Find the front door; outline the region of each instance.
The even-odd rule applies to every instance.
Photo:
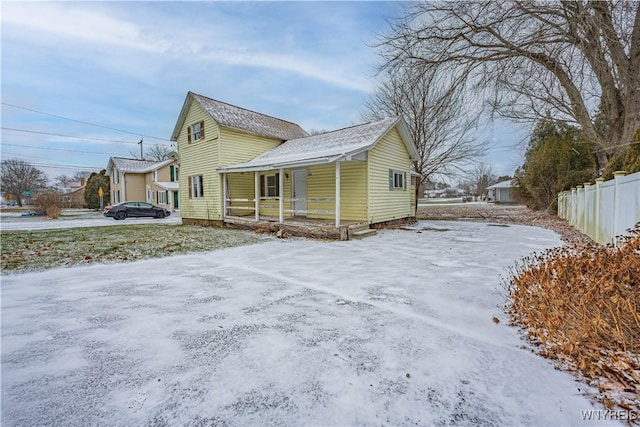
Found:
[[[293,171],[293,204],[294,216],[307,216],[307,173],[306,169],[302,169]]]

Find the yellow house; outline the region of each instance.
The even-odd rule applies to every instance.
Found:
[[[173,159],[158,162],[154,161],[115,157],[110,157],[105,175],[110,177],[110,203],[114,204],[127,201],[145,201],[173,211],[179,209],[179,176],[177,162]]]
[[[340,233],[341,238],[349,238],[356,227],[415,217],[415,199],[412,187],[411,164],[419,157],[401,118],[392,118],[311,136],[296,124],[237,107],[189,92],[173,132],[172,140],[177,141],[180,167],[181,215],[184,223],[246,224],[272,222],[280,225],[311,224],[332,228]]]

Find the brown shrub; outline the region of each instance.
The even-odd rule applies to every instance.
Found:
[[[525,258],[510,271],[507,287],[511,301],[509,312],[513,323],[525,326],[529,339],[540,346],[540,354],[558,360],[570,370],[582,373],[591,384],[597,386],[601,393],[599,397],[608,408],[615,403],[626,409],[640,409],[640,267],[640,229],[636,229],[631,236],[623,239],[621,245],[617,248],[592,244],[577,248],[557,248]]]
[[[54,219],[60,218],[59,217],[61,213],[61,208],[57,206],[53,205],[50,206],[45,209],[46,216],[49,218]]]
[[[63,205],[63,199],[61,194],[55,191],[46,191],[37,194],[33,200],[33,204],[37,210],[45,213],[50,218],[54,219],[58,218],[61,212],[61,208]]]

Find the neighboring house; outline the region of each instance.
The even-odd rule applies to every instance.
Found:
[[[174,211],[179,209],[179,176],[177,163],[175,159],[171,159],[160,162],[116,157],[111,157],[108,163],[105,175],[110,177],[110,186],[111,204],[129,201],[145,201]]]
[[[498,203],[515,203],[516,201],[515,196],[512,191],[515,186],[512,180],[506,180],[487,187],[487,201]]]
[[[373,224],[415,216],[415,178],[411,174],[411,163],[419,157],[402,119],[393,118],[310,136],[296,124],[244,109],[189,92],[184,103],[171,138],[177,142],[181,172],[181,215],[185,223],[221,223],[240,220],[290,222],[316,220],[337,228],[355,223]]]
[[[62,198],[64,206],[70,208],[82,208],[85,204],[84,196],[86,183],[84,178],[81,178],[80,181],[70,182],[69,181],[68,186],[62,189]]]

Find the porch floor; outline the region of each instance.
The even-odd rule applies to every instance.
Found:
[[[284,221],[284,225],[306,227],[329,228],[335,229],[335,221],[331,219],[310,218],[299,216],[293,217],[285,217]],[[240,224],[245,224],[249,223],[258,225],[262,223],[269,224],[278,223],[278,217],[260,215],[259,221],[255,221],[255,216],[227,216],[223,219],[225,223]],[[350,227],[367,224],[367,221],[359,221],[341,220],[340,227]]]

